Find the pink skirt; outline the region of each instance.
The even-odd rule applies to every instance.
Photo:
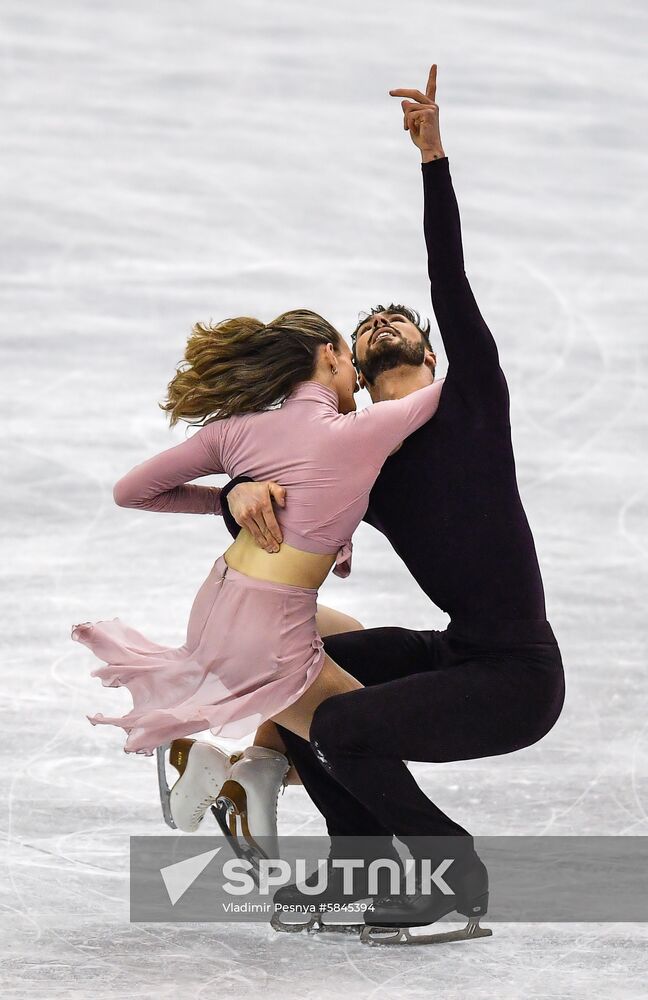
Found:
[[[162,647],[119,619],[77,624],[72,629],[71,638],[86,645],[105,665],[91,671],[107,687],[127,686],[133,701],[133,710],[121,717],[87,716],[91,723],[117,725],[128,733],[124,751],[151,755],[162,743],[210,728],[215,735],[236,739],[254,732],[256,727],[296,701],[315,680],[324,664],[323,642],[316,629],[317,590],[257,579],[231,568],[220,555],[197,594],[189,616],[186,642],[180,647]]]

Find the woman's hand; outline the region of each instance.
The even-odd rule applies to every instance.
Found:
[[[245,482],[237,484],[228,494],[227,500],[230,511],[236,522],[250,532],[258,546],[269,552],[277,552],[279,546],[283,540],[281,530],[276,520],[272,505],[272,498],[285,507],[285,488],[272,481],[263,482]]]
[[[415,145],[425,154],[424,159],[431,159],[445,156],[440,136],[439,123],[439,108],[435,102],[436,88],[437,64],[433,64],[430,71],[425,94],[418,90],[406,89],[395,89],[389,91],[390,95],[408,97],[414,100],[403,100],[401,104],[404,114],[404,128],[410,132],[410,136]]]

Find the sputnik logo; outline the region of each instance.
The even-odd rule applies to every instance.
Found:
[[[162,868],[160,872],[172,905],[174,905],[182,897],[221,849],[221,847],[214,849]]]

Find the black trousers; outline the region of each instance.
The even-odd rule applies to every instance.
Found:
[[[560,652],[549,622],[536,620],[458,625],[453,621],[446,631],[421,631],[395,627],[380,627],[332,635],[323,640],[330,657],[365,685],[363,689],[336,695],[322,702],[314,714],[308,742],[279,726],[289,754],[310,797],[325,818],[330,837],[394,835],[403,840],[428,836],[466,836],[472,849],[472,835],[443,812],[420,789],[404,761],[447,762],[509,753],[537,742],[553,727],[561,712],[565,696],[564,674]]]

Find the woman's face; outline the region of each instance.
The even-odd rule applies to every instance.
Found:
[[[354,394],[360,390],[356,370],[353,364],[351,348],[342,337],[340,351],[334,355],[338,372],[333,378],[333,386],[338,395],[340,413],[348,413],[356,410]]]

